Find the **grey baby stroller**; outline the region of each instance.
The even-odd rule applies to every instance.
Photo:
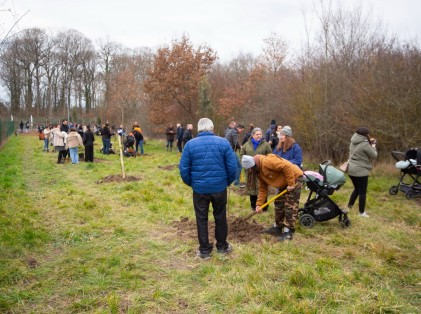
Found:
[[[328,196],[331,195],[337,190],[339,190],[346,180],[344,173],[330,165],[330,161],[325,161],[319,165],[319,173],[310,171],[304,171],[304,181],[310,191],[310,193],[304,206],[304,208],[299,209],[299,221],[302,226],[308,228],[312,228],[316,222],[321,222],[330,220],[338,216],[339,221],[343,227],[347,227],[351,225],[351,222],[348,217],[346,211],[341,210],[337,204]]]
[[[396,195],[399,191],[403,192],[408,199],[412,199],[421,195],[421,150],[416,148],[412,148],[405,152],[393,151],[392,156],[396,159],[395,167],[401,171],[400,175],[400,179],[398,184],[393,186],[388,190],[391,195]]]

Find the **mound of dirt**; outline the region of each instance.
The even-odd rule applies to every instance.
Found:
[[[261,232],[266,228],[259,224],[254,220],[251,219],[247,220],[241,217],[227,217],[228,227],[228,240],[239,243],[260,242],[264,236],[268,236]],[[180,221],[174,221],[173,226],[177,229],[176,234],[182,238],[197,239],[197,235],[196,220],[190,220],[186,217],[182,217]],[[210,243],[215,242],[214,237],[214,231],[215,223],[210,218],[208,225],[209,235],[209,239]]]
[[[173,164],[175,165],[158,166],[158,168],[165,170],[172,170],[178,168],[178,164]]]
[[[122,175],[110,175],[108,176],[107,176],[101,180],[99,180],[96,182],[97,184],[113,182],[129,182],[138,181],[141,179],[133,176],[127,176],[124,178],[123,179]]]

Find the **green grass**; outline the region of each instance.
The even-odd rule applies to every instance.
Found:
[[[100,162],[75,166],[70,164],[56,165],[56,154],[42,152],[42,143],[34,136],[17,136],[10,139],[0,152],[0,312],[27,313],[282,313],[419,313],[421,306],[420,246],[421,206],[419,202],[407,200],[402,193],[392,197],[388,193],[389,187],[398,182],[398,173],[376,173],[370,178],[367,209],[370,219],[359,218],[355,210],[350,213],[352,227],[343,230],[335,220],[317,224],[311,229],[304,229],[299,226],[294,240],[288,243],[275,243],[266,239],[259,243],[232,243],[235,251],[228,257],[215,255],[206,263],[194,257],[198,241],[177,236],[171,224],[185,216],[194,221],[190,189],[181,182],[177,167],[167,171],[158,166],[178,165],[178,153],[166,153],[163,142],[151,141],[145,146],[146,156],[125,159],[126,174],[137,177],[140,181],[120,183],[97,183],[109,175],[118,175],[121,171],[118,156],[101,156],[97,145],[95,151]],[[229,215],[245,217],[249,212],[247,198],[230,191],[229,200]],[[341,207],[346,204],[353,184],[349,181],[332,196]],[[257,216],[256,220],[264,226],[274,221],[272,205],[269,213]],[[309,193],[303,190],[302,203]]]

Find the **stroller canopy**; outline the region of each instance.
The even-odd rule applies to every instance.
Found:
[[[346,182],[346,178],[343,172],[337,169],[332,166],[322,164],[320,165],[319,166],[321,171],[324,175],[328,184],[338,186],[342,185]]]
[[[414,148],[410,148],[405,154],[406,156],[406,160],[411,161],[415,161],[417,165],[420,165],[421,163],[421,149]]]

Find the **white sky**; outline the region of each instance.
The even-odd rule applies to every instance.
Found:
[[[19,23],[17,30],[32,27],[38,27],[55,32],[64,28],[72,28],[79,31],[94,42],[100,39],[114,41],[130,48],[145,47],[155,48],[169,43],[174,39],[178,39],[184,34],[188,34],[195,45],[206,43],[216,51],[221,60],[229,60],[238,55],[239,52],[259,54],[263,46],[263,39],[269,37],[272,32],[279,34],[295,49],[299,49],[301,43],[305,38],[305,23],[314,31],[316,25],[313,2],[318,4],[321,0],[150,0],[0,0],[0,40],[5,36],[5,32],[13,25],[12,11],[17,19],[28,12]],[[365,12],[372,12],[373,19],[379,19],[390,33],[397,34],[402,40],[418,38],[421,33],[421,0],[330,0],[335,4],[340,4],[345,8],[354,8],[362,4]]]

